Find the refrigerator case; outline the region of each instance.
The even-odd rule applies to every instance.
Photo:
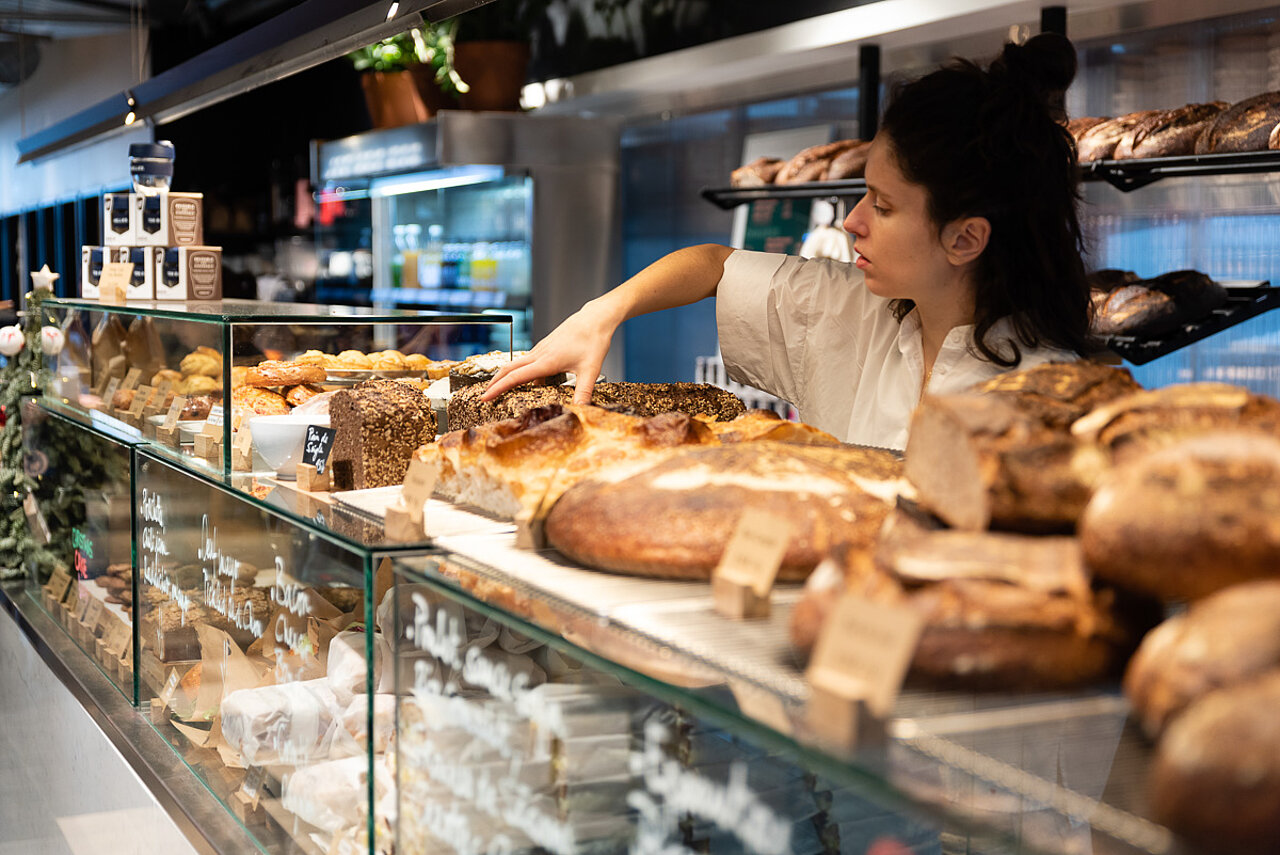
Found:
[[[458,311],[497,311],[515,316],[514,348],[525,350],[581,305],[616,284],[620,271],[618,199],[618,126],[606,120],[443,110],[434,121],[313,144],[313,179],[318,190],[317,244],[319,254],[318,299],[384,306],[411,306]],[[468,342],[476,352],[492,349],[487,342]]]

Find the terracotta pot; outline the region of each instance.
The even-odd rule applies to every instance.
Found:
[[[419,96],[424,105],[428,119],[432,117],[442,109],[459,108],[459,103],[455,98],[443,92],[435,79],[435,69],[426,63],[413,66],[409,69]]]
[[[520,91],[524,84],[530,57],[530,47],[525,41],[474,41],[455,44],[454,64],[458,74],[470,87],[470,91],[460,97],[460,105],[465,109],[511,111],[519,110]]]
[[[361,74],[361,82],[374,128],[389,128],[426,121],[429,115],[410,73],[406,71],[392,72],[365,72]]]

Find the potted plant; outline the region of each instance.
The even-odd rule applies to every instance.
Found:
[[[476,110],[518,110],[520,93],[525,81],[530,55],[530,35],[545,16],[552,0],[494,0],[456,17],[433,25],[423,32],[425,51],[434,70],[434,78],[445,93],[456,97],[461,108]]]
[[[377,128],[386,128],[426,121],[432,114],[418,90],[411,70],[421,64],[417,45],[411,32],[406,32],[362,48],[348,55],[359,74],[373,126]]]

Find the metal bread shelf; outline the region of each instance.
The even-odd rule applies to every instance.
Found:
[[[1229,288],[1227,302],[1201,319],[1184,324],[1172,333],[1156,338],[1145,338],[1133,336],[1112,336],[1104,340],[1104,346],[1112,352],[1135,365],[1141,365],[1202,340],[1280,306],[1280,289],[1266,283],[1257,287]]]

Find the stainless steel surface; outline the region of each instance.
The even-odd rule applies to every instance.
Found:
[[[0,767],[19,775],[7,774],[0,804],[0,855],[29,855],[45,852],[78,855],[186,855],[238,855],[259,851],[246,832],[192,774],[175,752],[30,596],[19,582],[0,587],[0,711],[6,726],[0,733]],[[36,832],[45,816],[55,817],[66,844],[12,837],[24,822]]]

